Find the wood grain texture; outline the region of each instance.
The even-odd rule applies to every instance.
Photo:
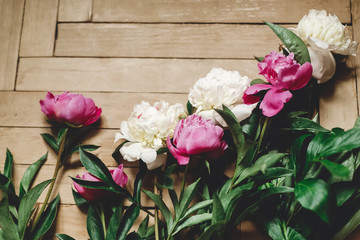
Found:
[[[238,70],[241,75],[250,77],[252,79],[258,77],[257,61],[253,60],[221,60],[199,59],[143,59],[113,58],[109,59],[103,58],[20,58],[18,77],[16,88],[18,90],[45,90],[59,91],[63,90],[74,91],[128,92],[147,92],[180,93],[188,93],[190,88],[192,87],[197,79],[204,77],[214,67],[221,67],[228,70]]]
[[[266,25],[202,24],[58,24],[58,37],[56,43],[55,56],[85,56],[108,57],[154,57],[177,58],[230,58],[240,59],[244,58],[253,59],[254,56],[263,56],[278,48],[280,42],[272,31]]]
[[[171,104],[180,103],[185,105],[187,101],[187,94],[176,94],[142,93],[105,93],[91,92],[83,93],[84,96],[93,98],[97,106],[102,107],[102,113],[99,128],[108,128],[119,129],[121,121],[128,119],[133,109],[134,105],[141,103],[141,101],[147,101],[152,104],[157,101],[164,100]],[[45,98],[47,92],[0,92],[0,126],[25,127],[50,127],[51,125],[45,121],[44,115],[40,109],[39,100]]]
[[[353,36],[353,40],[355,40],[360,43],[360,1],[358,0],[352,0],[351,3],[352,9],[351,7],[352,16],[353,32],[352,30]],[[355,62],[357,89],[357,95],[358,107],[360,103],[360,97],[359,99],[360,93],[360,49],[359,46],[356,53]]]
[[[53,54],[55,36],[56,24],[58,9],[58,0],[27,0],[25,6],[24,21],[22,33],[20,52],[20,56],[52,56]]]
[[[325,9],[339,17],[342,22],[351,23],[350,14],[350,1],[326,0],[328,1],[316,0],[259,0],[255,1],[237,0],[200,0],[196,1],[176,0],[124,0],[120,1],[116,0],[94,0],[94,14],[93,21],[104,22],[199,22],[203,23],[216,22],[239,23],[237,22],[248,23],[259,23],[263,20],[280,23],[297,23],[309,9]]]
[[[347,129],[352,127],[358,115],[356,82],[355,77],[354,58],[350,56],[346,62],[337,64],[337,68],[335,76],[331,80],[324,84],[320,85],[319,90],[320,88],[319,110],[320,114],[320,124],[324,127],[330,129],[334,127],[339,127]]]
[[[89,21],[91,20],[92,10],[92,0],[59,0],[59,6],[58,21],[61,22],[84,22]]]
[[[24,4],[24,0],[15,0],[11,1],[5,0],[0,0],[0,53],[0,90],[14,90],[19,49],[21,28],[22,24],[23,12]]]

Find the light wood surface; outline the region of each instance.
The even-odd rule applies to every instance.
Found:
[[[0,53],[0,90],[14,90],[19,48],[20,35],[22,23],[23,12],[24,4],[24,0],[15,0],[11,1],[5,0],[1,0],[0,3]]]
[[[351,29],[355,40],[360,41],[360,0],[252,0],[202,0],[196,1],[176,0],[13,0],[0,0],[0,144],[0,170],[3,166],[7,147],[14,155],[14,182],[18,184],[25,169],[49,150],[49,157],[35,183],[51,178],[56,156],[40,137],[40,133],[55,133],[40,111],[39,100],[44,98],[48,90],[57,93],[64,91],[78,92],[92,98],[103,111],[100,124],[85,137],[83,143],[102,145],[95,152],[109,168],[117,166],[111,155],[118,144],[113,142],[121,122],[127,119],[135,104],[145,101],[153,102],[161,100],[186,105],[188,90],[198,78],[205,77],[212,67],[222,67],[229,70],[238,70],[240,74],[255,78],[259,77],[254,56],[263,56],[278,48],[280,42],[270,29],[263,24],[263,20],[279,23],[283,26],[294,26],[309,9],[324,9],[335,15]],[[338,66],[336,79],[320,86],[320,98],[319,103],[321,123],[328,128],[337,127],[350,128],[358,115],[358,99],[360,79],[360,50],[356,58],[349,58],[347,62]],[[60,176],[56,190],[61,194],[61,205],[55,225],[45,239],[54,239],[54,233],[66,233],[78,240],[87,239],[86,224],[86,213],[76,207],[72,198],[70,177],[85,171],[79,163],[79,157],[76,153],[67,163]],[[242,239],[264,239],[251,223],[245,222],[242,226]],[[137,163],[122,161],[132,183],[137,171]],[[148,174],[145,187],[151,189],[153,174]],[[359,239],[360,231],[355,231],[348,240]],[[152,207],[151,201],[143,197],[144,205]],[[175,176],[178,187],[181,176]]]
[[[52,56],[54,47],[57,14],[58,12],[58,0],[27,0],[25,6],[24,21],[21,38],[20,56]]]
[[[317,9],[326,9],[339,17],[344,23],[350,23],[350,1],[329,0],[325,1],[319,0],[306,0],[300,1],[278,0],[259,0],[255,1],[237,0],[199,0],[195,1],[179,0],[175,1],[163,0],[124,0],[120,1],[116,0],[94,0],[94,14],[93,21],[102,22],[186,22],[217,23],[221,22],[234,23],[260,23],[264,20],[273,22],[284,23],[297,23],[310,8]]]
[[[61,22],[83,22],[90,21],[92,16],[92,0],[59,0],[59,4],[58,21]]]

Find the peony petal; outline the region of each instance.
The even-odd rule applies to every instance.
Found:
[[[185,156],[185,153],[181,154],[179,150],[175,147],[174,146],[171,142],[171,140],[169,136],[167,138],[167,146],[170,152],[178,162],[180,165],[184,165],[188,164],[188,163],[190,159],[190,157],[187,153]]]
[[[165,166],[167,158],[167,154],[166,153],[164,154],[157,155],[156,160],[150,163],[146,163],[147,165],[148,170],[153,170],[163,166]]]
[[[121,147],[120,152],[124,159],[128,161],[136,161],[140,159],[140,156],[143,149],[141,145],[141,143],[129,142],[127,142]]]
[[[126,174],[123,170],[124,170],[123,164],[120,164],[114,171],[113,169],[112,176],[113,179],[119,186],[123,187],[127,184],[128,180],[128,176]]]
[[[244,103],[250,105],[248,104],[253,104],[258,102],[259,100],[260,102],[260,97],[253,95],[261,91],[267,90],[273,87],[272,85],[268,84],[256,84],[254,85],[249,87],[244,93],[243,97],[243,101]]]
[[[306,62],[305,64],[301,65],[297,64],[283,69],[279,72],[278,77],[278,84],[275,86],[278,88],[282,88],[292,90],[296,90],[302,88],[308,83],[311,78],[312,72],[312,67],[310,63]]]
[[[282,110],[284,106],[284,103],[288,102],[291,99],[292,95],[289,91],[285,91],[281,89],[277,88],[271,88],[265,95],[260,105],[260,108],[265,116],[270,117],[274,116]]]
[[[146,163],[150,163],[155,161],[156,159],[157,154],[155,149],[154,149],[148,148],[150,149],[143,149],[140,156],[141,160],[142,160]]]
[[[318,84],[320,84],[326,82],[330,79],[332,78],[335,73],[336,69],[336,63],[334,58],[331,52],[330,51],[322,50],[317,49],[312,47],[308,47],[310,57],[313,70],[312,76],[316,79],[317,79]]]

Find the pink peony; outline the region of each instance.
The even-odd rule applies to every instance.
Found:
[[[50,92],[48,92],[45,99],[40,101],[41,111],[46,115],[49,120],[59,122],[63,122],[69,125],[78,127],[90,125],[99,119],[101,114],[102,110],[96,106],[94,102],[91,98],[87,98],[80,94],[74,94],[67,92],[55,96]]]
[[[90,201],[103,199],[107,198],[111,196],[111,192],[101,189],[92,189],[81,186],[75,182],[73,183],[75,188],[82,197]],[[119,186],[123,187],[127,184],[128,180],[128,179],[127,175],[123,171],[123,164],[121,164],[115,169],[110,171],[111,174],[113,179]],[[85,172],[81,177],[78,175],[75,177],[77,178],[90,181],[98,182],[103,181],[98,178],[87,172]]]
[[[292,97],[290,90],[297,90],[303,88],[310,80],[312,73],[312,67],[310,63],[306,62],[305,64],[301,65],[294,60],[294,55],[292,52],[287,56],[281,53],[273,52],[267,55],[262,62],[258,63],[258,67],[261,75],[263,75],[270,84],[257,84],[250,87],[246,90],[243,99],[244,103],[251,104],[258,102],[261,97],[254,95],[261,91],[268,90],[263,99],[260,105],[260,108],[265,116],[272,117],[281,111],[284,106],[284,103],[288,102]]]
[[[191,115],[184,119],[180,120],[177,124],[175,128],[173,137],[173,141],[170,140],[170,136],[167,137],[167,146],[172,154],[177,160],[180,165],[184,165],[188,164],[191,155],[205,154],[206,157],[213,158],[219,157],[224,151],[227,147],[226,142],[221,140],[224,134],[223,129],[210,121],[203,118],[198,115]]]

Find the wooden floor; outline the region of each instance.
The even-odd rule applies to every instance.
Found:
[[[100,127],[89,137],[88,142],[103,146],[96,154],[109,166],[117,166],[111,155],[116,146],[113,142],[115,133],[123,120],[127,119],[134,105],[143,100],[152,102],[163,99],[173,103],[186,103],[188,90],[198,78],[203,77],[213,67],[221,67],[239,72],[252,78],[257,77],[257,68],[253,56],[262,56],[278,48],[279,40],[261,21],[265,20],[293,27],[309,9],[324,9],[335,15],[352,30],[353,38],[360,42],[360,0],[168,0],[0,0],[0,155],[0,169],[4,163],[6,147],[15,155],[15,180],[17,184],[28,165],[49,150],[38,134],[51,131],[50,126],[44,119],[38,101],[45,97],[47,90],[59,93],[63,91],[80,92],[93,99],[103,110]],[[358,115],[358,90],[357,85],[360,80],[360,51],[357,58],[349,58],[347,62],[338,68],[336,80],[321,86],[320,101],[320,120],[324,127],[336,127],[350,128]],[[74,156],[60,176],[57,189],[61,195],[61,205],[54,232],[66,233],[77,239],[87,239],[84,214],[74,204],[71,193],[71,181],[69,177],[85,171],[79,165],[78,156]],[[51,178],[56,157],[50,150],[50,156],[36,182]],[[243,239],[255,239],[258,235],[247,222]],[[132,182],[137,171],[133,166],[127,165],[126,171]],[[355,234],[349,239],[360,239],[360,234]],[[144,205],[151,206],[150,201],[145,200]]]

